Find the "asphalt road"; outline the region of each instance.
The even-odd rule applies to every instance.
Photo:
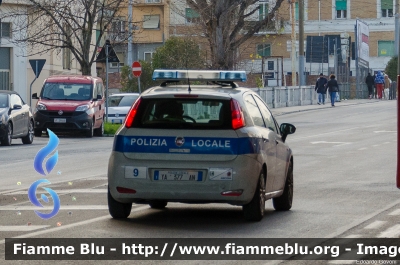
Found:
[[[29,238],[225,238],[321,238],[344,237],[399,237],[400,229],[396,222],[400,213],[400,192],[395,186],[396,168],[397,120],[396,101],[375,101],[364,104],[330,107],[285,114],[276,109],[278,123],[289,122],[297,127],[296,133],[289,136],[287,141],[294,152],[294,201],[292,210],[287,212],[275,212],[269,200],[266,205],[266,215],[260,223],[250,223],[243,220],[241,208],[222,204],[193,205],[170,203],[165,210],[155,210],[146,205],[134,205],[127,221],[114,220],[108,215],[106,193],[106,176],[108,159],[112,145],[112,137],[94,138],[82,138],[60,137],[59,160],[54,170],[46,178],[53,184],[47,185],[59,194],[62,207],[58,215],[48,220],[42,220],[34,214],[35,207],[28,201],[27,190],[32,182],[43,177],[33,169],[33,160],[38,150],[47,144],[48,138],[36,138],[31,146],[22,145],[16,139],[12,147],[0,147],[0,264],[54,264],[54,261],[30,261],[18,262],[4,261],[4,238],[16,237]],[[243,261],[143,261],[138,264],[233,264],[243,264]],[[65,261],[61,264],[110,264],[108,261],[69,262]],[[250,261],[245,264],[279,263],[263,261]],[[113,264],[129,264],[133,261],[114,261]]]

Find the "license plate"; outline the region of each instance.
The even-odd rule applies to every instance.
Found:
[[[54,121],[54,123],[66,123],[66,119],[64,118],[55,118]]]
[[[115,120],[116,119],[112,120],[112,123],[115,124],[121,124],[122,122],[122,120],[121,119]]]
[[[200,171],[173,171],[158,170],[154,171],[154,180],[157,181],[202,181],[202,172]]]

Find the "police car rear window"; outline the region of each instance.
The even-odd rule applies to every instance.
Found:
[[[191,99],[175,98],[162,99],[143,99],[139,107],[137,115],[135,119],[133,127],[142,128],[163,128],[167,129],[171,128],[178,129],[227,129],[231,128],[230,101],[228,100]]]

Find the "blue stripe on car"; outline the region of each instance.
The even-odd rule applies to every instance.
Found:
[[[113,151],[127,153],[164,153],[187,154],[214,154],[237,155],[259,153],[260,144],[261,140],[257,138],[251,138],[247,137],[243,138],[225,138],[189,137],[185,137],[184,140],[185,140],[181,146],[177,146],[175,142],[176,137],[162,137],[140,136],[130,136],[116,135],[114,142]]]

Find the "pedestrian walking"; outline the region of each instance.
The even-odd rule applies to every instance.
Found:
[[[392,82],[388,75],[386,73],[384,76],[384,94],[383,92],[384,99],[388,100],[389,98],[389,90]]]
[[[381,71],[378,71],[375,78],[375,82],[377,93],[377,97],[378,99],[382,99],[382,94],[384,87],[384,77]]]
[[[369,98],[370,100],[373,96],[374,92],[374,77],[370,74],[372,73],[368,73],[367,77],[366,78],[365,82],[368,88],[368,92]]]
[[[336,76],[333,74],[330,75],[330,79],[327,83],[327,88],[328,88],[331,100],[331,104],[333,108],[335,105],[336,94],[339,92],[339,86],[336,79],[335,80]]]
[[[320,77],[317,79],[315,87],[315,90],[318,94],[318,103],[319,105],[322,104],[324,105],[325,104],[326,86],[326,85],[328,81],[324,76],[323,73],[320,73]]]

